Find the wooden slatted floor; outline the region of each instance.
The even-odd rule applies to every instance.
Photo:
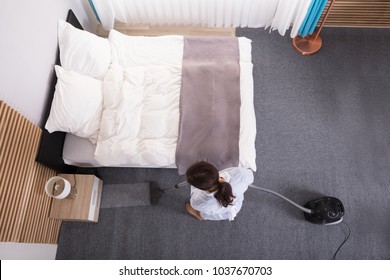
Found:
[[[57,244],[61,221],[48,218],[49,211],[51,203],[51,198],[46,195],[44,191],[45,182],[57,173],[53,170],[45,167],[35,161],[42,130],[9,106],[4,102],[0,100],[0,242],[42,243]]]

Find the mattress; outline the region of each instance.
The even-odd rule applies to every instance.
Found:
[[[255,148],[256,126],[256,122],[253,101],[253,81],[252,70],[253,66],[251,62],[251,42],[248,38],[239,38],[240,64],[240,95],[241,99],[240,118],[239,160],[239,166],[249,168],[256,172],[256,164],[255,160],[256,154]],[[98,167],[103,166],[97,162],[94,157],[95,153],[96,145],[92,144],[88,139],[83,138],[67,133],[63,149],[63,159],[66,164],[82,167]],[[150,164],[146,165],[131,164],[115,165],[119,167],[136,167],[159,168],[177,168],[174,162],[163,166]]]

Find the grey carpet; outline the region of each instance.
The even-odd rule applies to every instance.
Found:
[[[299,56],[292,48],[290,38],[259,29],[239,29],[236,34],[252,39],[254,70],[255,103],[257,123],[257,137],[256,142],[258,170],[255,175],[255,183],[283,194],[302,205],[307,201],[325,195],[336,196],[343,201],[345,208],[345,221],[351,227],[351,237],[338,254],[338,259],[390,259],[390,63],[388,57],[390,42],[390,30],[368,29],[346,29],[324,28],[322,34],[324,45],[319,53],[310,57]],[[185,212],[184,204],[189,198],[189,188],[184,188],[162,194],[158,205],[152,206],[101,209],[99,223],[85,223],[63,222],[57,254],[57,259],[330,259],[345,236],[346,230],[343,225],[329,226],[314,225],[305,221],[302,212],[277,197],[249,188],[241,211],[233,222],[197,221]],[[150,169],[99,168],[98,173],[106,184],[129,184],[155,180],[162,187],[170,187],[183,180],[174,170]]]
[[[151,205],[150,188],[150,183],[139,183],[137,184],[104,184],[101,197],[101,202],[100,207],[103,208],[127,207],[130,206],[140,206]]]

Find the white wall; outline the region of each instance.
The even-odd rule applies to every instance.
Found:
[[[38,126],[41,121],[45,102],[49,92],[50,80],[53,73],[57,49],[57,19],[66,19],[68,11],[71,8],[86,31],[96,31],[97,22],[87,0],[0,0],[0,98],[12,107],[21,113]],[[10,243],[0,243],[0,259],[54,259],[57,246],[53,245]]]
[[[68,11],[71,8],[86,31],[96,31],[97,22],[87,0],[0,0],[0,98],[12,107],[21,113],[38,126],[41,121],[44,107],[49,90],[49,83],[54,69],[57,47],[57,19],[66,19]]]

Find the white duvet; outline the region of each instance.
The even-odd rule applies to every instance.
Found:
[[[104,98],[104,108],[98,140],[94,158],[103,165],[109,165],[138,164],[142,166],[169,166],[175,161],[175,152],[178,135],[179,115],[180,83],[181,69],[177,66],[160,65],[146,67],[140,66],[123,68],[118,65],[112,64],[103,86]]]
[[[103,111],[101,125],[94,155],[94,159],[102,166],[175,167],[175,155],[179,124],[179,109],[181,74],[181,68],[183,53],[183,36],[138,37],[126,36],[112,29],[109,36],[112,52],[112,61],[111,66],[103,82]],[[239,38],[240,55],[241,99],[240,140],[239,144],[240,152],[240,166],[246,167],[256,171],[255,148],[256,124],[253,103],[253,88],[251,54],[251,41],[246,38]]]

